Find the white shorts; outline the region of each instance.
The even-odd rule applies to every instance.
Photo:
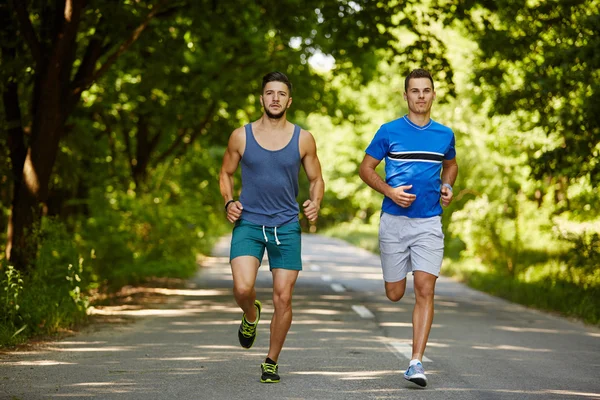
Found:
[[[429,218],[412,218],[382,213],[380,222],[379,235],[379,242],[383,275],[385,282],[396,282],[404,279],[410,271],[423,271],[439,277],[444,251],[444,235],[442,231],[441,216],[437,216]]]

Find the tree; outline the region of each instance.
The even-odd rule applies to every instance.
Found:
[[[280,65],[299,83],[297,95],[308,99],[307,108],[325,104],[332,98],[323,92],[324,81],[313,74],[307,64],[309,57],[319,51],[335,56],[340,72],[352,73],[357,84],[369,79],[375,70],[374,49],[397,45],[392,30],[397,26],[415,27],[413,14],[400,15],[404,6],[397,2],[345,1],[238,1],[235,8],[213,0],[195,1],[139,0],[115,3],[96,0],[35,1],[30,5],[20,0],[0,6],[0,19],[4,22],[2,30],[2,63],[7,67],[2,76],[3,107],[6,120],[13,181],[13,191],[7,250],[11,262],[21,270],[33,265],[38,242],[30,233],[47,206],[50,184],[60,143],[71,132],[77,130],[72,116],[87,110],[107,127],[117,125],[123,133],[133,180],[143,182],[148,166],[185,149],[185,144],[211,132],[242,104],[248,104],[247,93],[257,93],[256,79],[273,65]],[[80,101],[84,93],[92,93],[83,111]],[[423,45],[418,50],[422,58],[432,53]],[[420,34],[418,43],[427,43],[427,32]],[[220,131],[215,143],[223,143],[225,139]],[[132,95],[123,101],[123,88]],[[142,79],[123,80],[126,75]],[[226,92],[231,102],[223,101]],[[121,106],[125,101],[130,103],[127,108]]]
[[[541,126],[548,136],[547,142],[530,150],[529,156],[534,176],[539,179],[546,178],[568,186],[567,180],[585,178],[595,186],[600,182],[600,116],[598,105],[600,101],[600,4],[592,0],[559,0],[543,2],[516,0],[488,1],[472,0],[461,2],[459,6],[445,4],[446,12],[453,12],[461,18],[479,45],[478,61],[474,81],[479,82],[485,91],[485,96],[492,95],[495,105],[493,112],[503,114],[514,113],[519,116],[524,132]]]
[[[111,33],[109,22],[114,23],[117,16],[109,12],[101,13],[87,2],[82,0],[66,0],[55,2],[41,2],[28,11],[26,1],[13,0],[11,4],[2,6],[2,19],[8,22],[3,32],[5,37],[12,34],[17,40],[10,43],[4,42],[2,48],[2,59],[14,64],[12,73],[4,76],[3,104],[9,128],[9,144],[14,183],[11,216],[9,223],[7,251],[11,260],[20,270],[31,264],[37,250],[37,244],[30,231],[41,216],[43,203],[47,200],[49,184],[60,140],[65,133],[66,122],[78,103],[82,93],[111,67],[119,56],[129,48],[158,13],[166,8],[167,1],[159,2],[152,7],[145,2],[129,7],[123,7],[120,17],[127,16],[129,24],[136,27],[128,29],[125,39],[119,39],[121,32]],[[20,90],[25,94],[28,111],[24,117],[21,110]],[[99,59],[104,56],[103,62],[98,66]]]

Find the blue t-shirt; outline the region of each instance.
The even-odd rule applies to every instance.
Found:
[[[432,120],[426,125],[422,127],[415,124],[405,116],[381,126],[365,152],[377,160],[385,160],[386,183],[392,187],[414,185],[406,192],[416,194],[416,198],[409,208],[404,208],[396,204],[389,197],[384,198],[382,208],[386,213],[414,218],[426,218],[441,215],[440,195],[442,160],[450,160],[456,157],[454,133],[451,129]]]

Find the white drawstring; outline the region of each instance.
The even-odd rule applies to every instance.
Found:
[[[274,235],[277,246],[278,245],[282,244],[281,243],[278,238],[277,235],[277,227],[274,227]],[[266,234],[265,228],[267,227],[263,226],[262,227],[263,235],[266,243],[267,241],[268,243],[268,238]]]
[[[277,246],[278,245],[280,245],[281,244],[277,236],[277,227],[275,227],[274,230],[274,234]]]

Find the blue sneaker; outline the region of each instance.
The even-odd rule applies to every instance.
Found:
[[[424,369],[420,362],[414,365],[409,366],[408,370],[404,373],[404,378],[424,388],[427,384],[427,380]]]

